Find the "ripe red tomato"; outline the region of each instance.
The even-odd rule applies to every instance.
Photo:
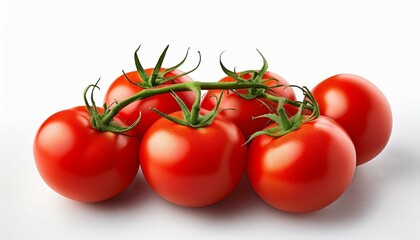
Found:
[[[55,191],[65,197],[82,202],[99,202],[115,196],[125,190],[131,183],[137,174],[139,166],[138,159],[138,152],[139,144],[136,137],[109,132],[99,132],[90,125],[90,116],[85,106],[82,106],[58,112],[49,117],[40,127],[36,134],[33,147],[35,163],[42,178]],[[119,118],[113,118],[119,124],[123,124]]]
[[[154,122],[161,117],[150,109],[151,107],[156,108],[165,113],[169,113],[181,110],[176,100],[172,97],[170,93],[165,94],[161,94],[137,101],[134,102],[122,109],[118,114],[130,125],[138,119],[140,113],[141,111],[141,119],[134,129],[139,139],[141,139],[145,132],[153,122]],[[116,101],[118,102],[126,99],[145,89],[129,82],[124,75],[120,75],[110,86],[105,95],[105,102],[108,106]],[[178,92],[177,94],[190,109],[195,99],[195,94],[189,90],[184,92]],[[193,80],[189,77],[185,75],[162,84],[162,86],[192,81]],[[136,83],[142,81],[137,71],[133,71],[126,74],[130,81]],[[168,78],[182,74],[181,70],[174,70],[164,75]],[[146,69],[145,72],[150,76],[154,69]],[[163,68],[161,68],[160,72],[167,70]]]
[[[221,114],[237,124],[246,138],[265,127],[268,123],[267,119],[261,118],[253,119],[253,117],[259,116],[265,114],[270,113],[270,109],[266,105],[271,106],[274,111],[277,109],[277,103],[261,98],[247,100],[240,97],[231,91],[223,90],[223,96],[219,108],[230,109],[235,109],[233,110],[228,110],[221,112]],[[205,95],[202,100],[201,106],[206,109],[210,110],[213,109],[216,104],[217,100],[214,96],[220,97],[222,90],[209,90]],[[292,100],[296,100],[295,94],[292,88],[288,87],[277,87],[268,92],[269,93],[275,96],[282,96]],[[263,76],[263,79],[273,78],[277,80],[268,81],[263,84],[269,86],[273,86],[281,84],[288,86],[288,82],[278,75],[267,71]],[[286,111],[293,115],[298,109],[290,105],[285,106]],[[229,76],[225,77],[218,82],[234,82],[236,80]],[[248,80],[252,74],[245,74],[241,77]],[[244,90],[238,90],[239,93],[244,93]]]
[[[337,121],[349,134],[356,148],[357,161],[357,165],[365,163],[377,156],[385,147],[390,137],[392,128],[392,115],[390,106],[384,94],[375,86],[367,80],[359,76],[351,74],[339,74],[329,78],[316,85],[312,92],[319,105],[321,115],[329,117]]]
[[[162,118],[154,123],[145,134],[140,146],[140,163],[145,179],[154,191],[160,196],[170,202],[181,206],[198,207],[210,205],[223,199],[236,187],[243,175],[246,163],[246,150],[245,140],[239,128],[232,122],[218,115],[209,126],[198,128],[187,127]],[[178,118],[182,118],[182,112],[176,112],[169,115]]]
[[[349,185],[354,175],[356,164],[356,159],[354,146],[349,136],[335,121],[322,116],[314,120],[301,125],[298,129],[278,138],[274,138],[267,135],[261,135],[252,140],[248,154],[248,162],[247,171],[249,180],[256,193],[266,202],[275,208],[288,212],[299,213],[316,211],[330,204],[340,197]]]

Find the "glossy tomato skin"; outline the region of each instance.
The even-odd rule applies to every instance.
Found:
[[[139,144],[136,137],[109,132],[100,132],[92,128],[90,121],[90,116],[84,105],[58,112],[49,117],[40,127],[36,134],[33,147],[36,166],[43,180],[55,191],[65,197],[80,202],[99,202],[114,197],[126,189],[131,183],[137,174],[139,166],[138,159],[138,152]],[[116,123],[124,124],[120,119],[115,118]],[[127,133],[135,135],[132,131]]]
[[[350,184],[354,174],[356,165],[356,159],[354,146],[349,136],[335,121],[322,116],[317,119],[304,124],[298,129],[281,137],[275,138],[265,135],[261,135],[252,140],[249,151],[247,171],[249,180],[256,193],[266,202],[273,207],[286,212],[297,213],[313,212],[325,207],[339,198]]]
[[[212,124],[201,128],[192,128],[174,123],[164,118],[160,119],[153,124],[145,134],[140,147],[140,163],[145,179],[153,190],[162,198],[174,204],[187,207],[201,207],[211,205],[225,198],[238,184],[244,173],[247,149],[243,135],[235,124],[219,115],[215,119]],[[171,116],[182,118],[181,112],[174,112]]]
[[[359,76],[351,74],[340,74],[331,77],[323,81],[316,85],[312,92],[319,105],[321,115],[329,117],[337,121],[349,134],[356,148],[357,160],[357,166],[369,161],[378,155],[385,147],[390,137],[392,129],[392,115],[390,106],[385,96],[377,87],[367,80]]]
[[[220,108],[229,109],[222,112],[221,114],[231,120],[238,125],[246,138],[258,131],[267,126],[268,122],[266,118],[262,118],[252,119],[255,117],[270,113],[270,109],[264,104],[270,105],[274,112],[277,107],[277,103],[260,98],[250,100],[246,100],[240,97],[231,91],[224,90]],[[201,106],[206,109],[211,110],[216,104],[217,100],[214,96],[219,97],[222,91],[220,90],[209,90],[203,98]],[[282,96],[292,100],[296,100],[295,93],[291,87],[277,87],[268,92],[269,93],[275,96]],[[266,72],[263,77],[263,79],[273,78],[277,80],[268,81],[264,84],[268,86],[273,86],[281,84],[287,86],[289,85],[287,81],[277,74],[270,72]],[[293,114],[297,112],[296,108],[290,105],[286,105],[285,108],[289,114]],[[233,82],[237,80],[227,76],[218,82]],[[249,74],[244,76],[245,79],[249,79]]]
[[[134,129],[137,135],[140,140],[150,125],[161,117],[149,108],[156,108],[161,111],[168,114],[172,112],[179,111],[180,109],[179,105],[171,94],[167,93],[168,94],[161,94],[137,101],[134,102],[122,109],[118,114],[129,124],[134,123],[138,118],[141,112],[141,120]],[[145,89],[129,82],[124,75],[120,75],[110,86],[105,95],[105,102],[108,106],[116,101],[119,102],[128,98]],[[184,92],[177,92],[177,94],[185,103],[190,109],[195,99],[195,94],[191,91],[186,91]],[[191,82],[192,80],[189,76],[184,75],[155,88],[157,88],[173,84],[187,82]],[[127,72],[126,75],[134,83],[142,81],[137,71]],[[170,77],[182,74],[183,72],[179,70],[174,70],[165,75],[165,77]],[[146,69],[145,71],[148,75],[152,75],[153,69]],[[163,68],[159,71],[167,70]]]

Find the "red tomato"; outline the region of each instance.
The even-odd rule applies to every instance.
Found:
[[[85,106],[82,106],[58,112],[48,118],[40,127],[35,137],[33,146],[35,162],[41,176],[48,185],[59,194],[76,201],[85,202],[99,202],[115,196],[125,190],[131,183],[137,174],[139,166],[138,159],[138,152],[139,144],[137,138],[126,135],[109,132],[100,132],[92,128],[90,121],[90,116]],[[114,118],[117,123],[122,124],[121,120]]]
[[[365,163],[377,156],[385,147],[390,137],[392,128],[392,115],[390,106],[384,94],[375,86],[370,82],[362,77],[350,74],[339,74],[329,78],[316,85],[312,92],[319,105],[321,115],[329,117],[337,121],[349,134],[356,148],[357,161],[357,165]]]
[[[322,116],[314,120],[301,125],[298,129],[278,138],[274,138],[267,135],[261,135],[252,140],[248,154],[248,178],[255,192],[266,202],[275,208],[288,212],[299,213],[316,211],[330,204],[340,197],[349,185],[354,175],[356,165],[356,159],[354,146],[349,136],[335,121]]]
[[[140,148],[140,163],[145,179],[154,191],[160,196],[170,202],[178,205],[190,207],[198,207],[210,205],[223,199],[236,187],[243,175],[246,163],[246,150],[245,140],[239,128],[232,122],[218,115],[209,126],[198,128],[187,127],[162,118],[155,122],[144,135]],[[176,112],[169,115],[182,119],[182,112]]]
[[[139,139],[141,139],[145,132],[153,122],[154,122],[161,117],[150,109],[151,107],[156,108],[161,111],[168,114],[177,111],[181,110],[176,100],[172,97],[170,93],[165,94],[161,94],[137,101],[134,102],[122,109],[118,114],[130,125],[138,119],[140,113],[141,111],[141,119],[134,129]],[[105,101],[108,106],[116,101],[118,102],[126,99],[145,89],[129,82],[123,74],[113,82],[109,88],[105,96]],[[190,109],[195,99],[195,94],[189,90],[184,92],[178,92],[177,94],[185,103]],[[167,85],[192,81],[193,80],[189,77],[185,75],[163,84],[163,87]],[[134,83],[142,81],[137,71],[133,71],[126,74],[129,79]],[[181,70],[175,70],[166,74],[165,77],[170,77],[182,74]],[[145,71],[149,76],[153,71],[153,69],[146,69]],[[167,70],[163,68],[159,71]]]
[[[246,138],[265,127],[268,123],[267,119],[261,118],[253,119],[253,117],[259,116],[265,114],[270,113],[270,109],[266,105],[271,106],[275,112],[277,107],[277,103],[261,98],[246,100],[240,97],[231,91],[224,90],[222,99],[219,108],[232,109],[235,110],[227,110],[220,113],[238,125]],[[222,91],[220,90],[209,90],[205,95],[202,100],[201,106],[206,109],[210,110],[213,109],[216,104],[217,100],[214,96],[219,97]],[[292,100],[296,100],[295,94],[292,88],[288,87],[277,87],[268,92],[269,93],[275,96],[282,96]],[[264,84],[268,86],[273,86],[281,84],[288,86],[288,82],[278,75],[267,71],[263,76],[263,79],[273,78],[277,80],[268,81]],[[285,108],[291,115],[297,112],[296,108],[287,104]],[[218,82],[232,82],[237,81],[231,77],[227,76]],[[251,75],[246,73],[243,77],[245,79],[249,79]],[[237,90],[241,93],[244,93],[244,90]]]

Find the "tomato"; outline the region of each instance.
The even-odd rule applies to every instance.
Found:
[[[140,163],[145,179],[153,190],[162,198],[177,205],[191,207],[200,207],[213,204],[223,199],[236,187],[243,175],[246,163],[246,155],[247,151],[244,138],[239,128],[232,122],[219,115],[209,125],[198,128],[194,128],[178,124],[163,118],[154,123],[145,134],[140,146]],[[176,112],[169,115],[178,118],[182,118],[182,112]]]
[[[161,94],[137,101],[134,102],[122,109],[118,114],[130,125],[136,121],[141,113],[140,123],[138,123],[134,129],[139,139],[141,139],[145,132],[153,122],[154,122],[161,117],[150,109],[151,107],[156,108],[165,113],[169,113],[181,110],[180,109],[179,105],[169,92],[166,94]],[[105,102],[108,106],[115,102],[122,101],[145,89],[130,82],[136,83],[142,81],[137,71],[133,71],[126,74],[130,81],[123,75],[117,78],[110,86],[105,95]],[[190,109],[195,99],[195,94],[189,90],[184,92],[178,92],[177,94],[183,101]],[[184,75],[163,84],[162,86],[193,81],[190,77]],[[183,73],[179,70],[173,70],[165,75],[165,77],[170,77],[177,76]],[[146,69],[145,72],[150,76],[154,69]],[[163,68],[161,68],[160,72],[167,70]]]
[[[315,98],[319,105],[321,115],[329,117],[337,121],[349,134],[356,148],[357,162],[357,166],[369,161],[378,155],[385,147],[390,137],[392,128],[392,115],[390,106],[384,94],[375,86],[367,80],[359,76],[351,74],[340,74],[331,77],[319,83],[312,91]]]
[[[253,117],[260,116],[264,114],[270,113],[270,109],[266,105],[270,106],[275,111],[277,107],[277,103],[261,98],[257,98],[249,100],[244,99],[231,91],[223,90],[223,98],[222,98],[219,108],[229,109],[231,110],[224,110],[221,114],[231,120],[238,125],[246,138],[265,127],[268,123],[267,119],[261,118],[253,119]],[[209,90],[203,98],[201,106],[206,109],[212,109],[216,104],[217,100],[214,96],[218,96],[221,94],[222,90]],[[292,88],[288,87],[276,87],[266,93],[276,96],[282,96],[292,100],[296,100],[296,97]],[[289,85],[287,81],[277,74],[270,72],[264,72],[263,79],[273,78],[277,80],[266,81],[264,84],[268,86],[273,86],[281,84],[287,86]],[[286,105],[285,108],[290,114],[296,113],[297,109],[290,105]],[[234,82],[236,80],[229,76],[225,77],[218,82]],[[241,76],[245,79],[249,79],[252,75],[248,73]],[[239,93],[244,93],[244,90],[238,90]]]
[[[48,118],[40,127],[36,134],[33,147],[36,166],[43,180],[54,190],[63,196],[76,201],[85,202],[99,202],[114,197],[126,189],[131,183],[137,174],[139,166],[138,159],[138,152],[139,144],[137,138],[128,135],[133,133],[121,134],[109,132],[99,132],[90,125],[90,116],[85,105],[57,112]],[[114,120],[119,124],[124,124],[117,116]],[[98,110],[103,112],[103,108]]]
[[[275,208],[288,212],[296,213],[311,212],[318,210],[330,204],[340,197],[350,184],[354,174],[356,165],[356,158],[354,146],[348,134],[335,121],[322,116],[314,120],[303,124],[296,130],[277,138],[266,135],[260,135],[252,140],[248,154],[248,161],[247,172],[250,183],[257,194],[266,202]]]

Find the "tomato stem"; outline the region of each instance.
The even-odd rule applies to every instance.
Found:
[[[203,82],[195,81],[193,82],[189,82],[170,85],[159,88],[155,88],[145,89],[134,95],[122,101],[115,104],[111,108],[104,106],[105,110],[104,114],[97,113],[95,103],[92,96],[91,96],[92,106],[89,105],[85,97],[85,102],[92,116],[92,124],[94,128],[103,131],[123,132],[125,130],[127,131],[140,121],[140,118],[128,128],[115,128],[112,123],[112,119],[117,115],[119,111],[133,102],[153,96],[166,93],[172,93],[186,91],[194,91],[197,95],[191,110],[191,115],[188,116],[188,125],[193,126],[200,126],[199,116],[201,94],[201,90],[210,90],[214,89],[223,90],[250,89],[260,89],[267,90],[269,87],[261,83],[255,83],[246,81],[240,82]],[[262,96],[272,101],[285,103],[311,110],[312,112],[313,108],[312,101],[309,102],[305,101],[304,102],[294,101],[283,97],[270,95],[265,92]],[[96,83],[89,86],[85,91],[85,95],[88,89],[92,87],[92,95],[95,88],[99,88]],[[219,113],[215,109],[214,114]]]
[[[197,96],[193,106],[195,108],[199,107],[199,103],[201,96],[198,94],[201,92],[196,89],[203,90],[219,89],[224,90],[241,89],[252,88],[265,89],[269,88],[264,84],[247,82],[203,82],[196,81],[192,82],[181,83],[157,88],[145,89],[134,95],[114,105],[112,109],[110,109],[108,113],[103,116],[102,121],[104,125],[110,124],[113,118],[117,115],[120,110],[133,102],[153,96],[166,93],[172,92],[191,91],[191,90],[196,91]]]
[[[302,104],[302,102],[298,101],[296,101],[286,98],[280,96],[276,96],[266,93],[262,93],[260,97],[262,97],[273,102],[278,102],[281,100],[279,99],[284,99],[284,104],[287,104],[292,105],[296,107],[300,107]],[[304,107],[305,109],[312,110],[312,106],[311,106],[307,105],[309,106]]]
[[[191,113],[191,123],[194,125],[198,124],[199,120],[199,116],[201,97],[201,89],[198,85],[197,87],[193,88],[193,90],[195,93],[195,100],[192,106]]]
[[[141,45],[135,50],[134,57],[137,72],[141,78],[141,82],[132,82],[123,71],[124,75],[130,83],[141,86],[143,90],[120,102],[116,102],[107,107],[104,103],[104,113],[98,113],[93,97],[93,92],[98,86],[99,79],[95,84],[89,85],[84,92],[84,98],[86,106],[92,118],[91,122],[93,127],[100,131],[122,132],[130,130],[140,121],[140,117],[129,127],[118,126],[113,122],[113,118],[118,114],[121,109],[136,101],[160,94],[171,93],[180,106],[185,118],[178,120],[172,118],[156,109],[151,109],[162,116],[181,124],[193,127],[198,127],[210,124],[211,122],[221,110],[217,109],[220,103],[223,94],[221,94],[214,109],[203,116],[200,115],[201,90],[210,90],[214,89],[223,90],[230,90],[244,99],[253,99],[258,97],[262,97],[279,104],[277,111],[277,115],[273,114],[264,115],[278,122],[284,131],[294,128],[294,122],[298,122],[298,117],[289,120],[283,108],[284,103],[299,107],[299,116],[303,108],[311,110],[313,114],[319,114],[315,100],[307,94],[308,90],[304,87],[300,88],[306,96],[302,102],[292,100],[278,96],[274,96],[268,93],[271,88],[280,87],[284,85],[267,86],[264,82],[273,80],[278,81],[275,79],[262,79],[268,68],[268,64],[261,52],[257,49],[263,61],[263,65],[261,69],[257,71],[253,70],[245,71],[241,73],[237,73],[235,69],[231,71],[224,66],[221,59],[223,52],[220,56],[220,65],[223,71],[229,76],[236,80],[236,82],[198,82],[198,81],[174,84],[162,86],[166,82],[190,73],[198,68],[201,62],[201,55],[199,51],[199,61],[196,67],[189,71],[176,76],[166,77],[165,75],[181,66],[187,58],[189,50],[188,49],[184,58],[176,65],[168,69],[162,70],[162,65],[169,47],[169,44],[162,52],[150,76],[145,71],[138,57],[138,52]],[[197,95],[190,111],[185,104],[175,93],[183,91],[192,91]],[[237,89],[247,89],[247,93],[238,93]],[[90,105],[86,95],[91,88],[90,101]],[[244,74],[249,74],[250,78],[245,79]]]

